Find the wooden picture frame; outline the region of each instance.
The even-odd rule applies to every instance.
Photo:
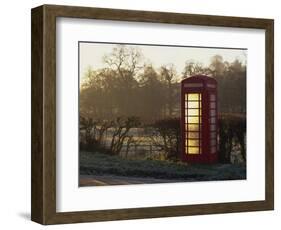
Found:
[[[44,5],[32,9],[32,131],[32,186],[31,190],[32,194],[31,219],[36,222],[43,224],[57,224],[83,222],[149,218],[207,214],[270,210],[274,210],[274,90],[274,20],[266,19],[231,17],[187,14],[156,12],[137,11],[67,6]],[[265,156],[265,201],[255,201],[224,203],[169,206],[89,211],[67,212],[56,212],[56,205],[56,21],[56,17],[65,17],[91,19],[116,20],[135,22],[161,23],[226,27],[265,29],[266,43],[265,58],[266,74],[265,84],[266,94],[265,104],[266,114],[265,141],[266,145]]]

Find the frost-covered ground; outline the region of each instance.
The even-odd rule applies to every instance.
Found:
[[[153,160],[130,160],[122,158],[118,156],[113,156],[99,153],[81,152],[80,155],[80,185],[84,186],[89,185],[99,185],[122,184],[156,183],[166,182],[193,181],[229,180],[237,180],[246,179],[246,168],[245,164],[228,164],[198,165],[190,165],[180,162],[173,162]],[[91,183],[91,179],[96,181],[102,183]]]

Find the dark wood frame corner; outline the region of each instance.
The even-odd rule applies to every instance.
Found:
[[[32,188],[31,220],[43,224],[51,224],[98,221],[162,217],[207,214],[265,210],[274,210],[274,86],[274,21],[270,19],[264,19],[185,14],[156,12],[136,11],[109,9],[65,6],[43,5],[32,10],[32,116]],[[266,199],[262,201],[224,203],[191,205],[157,207],[122,209],[114,210],[67,212],[60,213],[56,212],[56,21],[56,17],[66,17],[111,20],[116,20],[138,22],[183,24],[195,25],[249,28],[264,29],[266,34],[266,128],[266,162],[266,185],[265,189]]]

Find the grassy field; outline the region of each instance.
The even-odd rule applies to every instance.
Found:
[[[102,176],[107,175],[111,176],[137,177],[141,178],[162,179],[179,181],[199,181],[222,180],[231,180],[246,179],[246,168],[244,164],[225,164],[203,165],[189,165],[185,163],[178,163],[165,161],[149,160],[129,160],[116,156],[98,153],[82,152],[80,154],[80,175],[91,175]]]

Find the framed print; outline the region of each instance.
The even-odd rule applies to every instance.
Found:
[[[177,216],[267,210],[274,210],[274,84],[273,80],[274,54],[274,25],[272,19],[244,18],[95,8],[51,5],[43,5],[32,10],[32,190],[31,220],[43,224],[54,224]]]

